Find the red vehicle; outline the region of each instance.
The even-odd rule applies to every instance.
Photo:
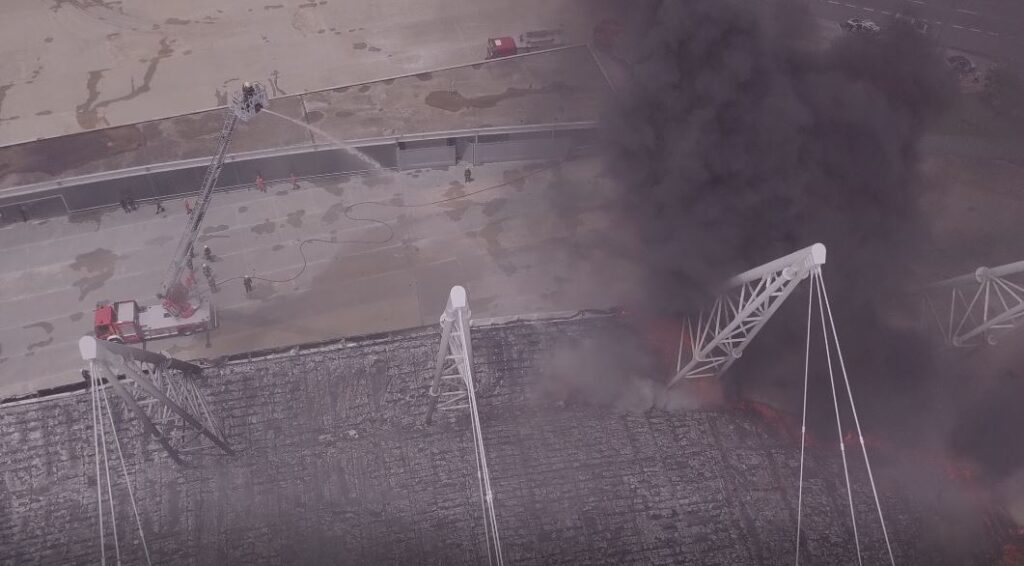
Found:
[[[176,317],[162,305],[140,306],[135,300],[126,300],[110,304],[99,304],[94,312],[94,330],[96,338],[123,344],[139,343],[154,339],[180,335],[185,336],[217,327],[216,313],[211,303],[206,303],[198,306],[190,317],[184,319]]]
[[[122,344],[141,343],[149,340],[192,333],[217,328],[217,319],[212,303],[198,292],[192,266],[193,250],[216,183],[223,166],[234,129],[239,121],[247,121],[267,106],[269,100],[265,88],[258,83],[243,82],[241,94],[232,98],[221,132],[218,149],[207,171],[195,207],[189,210],[188,222],[166,274],[162,293],[158,294],[160,304],[142,307],[134,300],[118,301],[112,304],[98,304],[94,313],[94,334],[96,338]],[[211,291],[216,292],[216,285],[211,272],[206,272]]]
[[[512,37],[505,36],[505,37],[492,38],[488,39],[487,59],[490,59],[516,55],[518,51],[516,43]]]
[[[547,29],[528,31],[518,35],[518,41],[510,36],[506,36],[488,39],[487,59],[491,59],[565,46],[564,33],[560,27],[552,29]]]

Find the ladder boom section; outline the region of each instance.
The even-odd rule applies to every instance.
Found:
[[[669,384],[670,387],[683,379],[720,376],[741,356],[744,349],[802,280],[812,273],[819,271],[826,259],[826,247],[818,243],[740,274],[729,280],[710,309],[701,312],[695,322],[692,318],[684,323],[680,340],[680,350],[676,371]]]
[[[1000,336],[1013,330],[1024,320],[1024,260],[996,267],[980,267],[972,273],[938,282],[924,289],[924,301],[947,344],[959,347],[974,346],[984,342],[995,344]]]
[[[188,217],[186,228],[178,242],[171,263],[166,272],[162,289],[163,294],[174,302],[179,294],[171,291],[181,284],[189,254],[195,243],[211,200],[214,189],[220,176],[235,129],[239,121],[247,121],[268,105],[266,89],[258,83],[244,83],[241,93],[236,94],[227,108],[225,118],[219,137],[218,147],[204,176],[197,200]]]

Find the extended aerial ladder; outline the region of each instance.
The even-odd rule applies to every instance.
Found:
[[[187,227],[180,238],[165,276],[160,297],[164,307],[177,318],[189,318],[196,310],[190,301],[195,278],[188,266],[188,261],[212,198],[212,194],[220,175],[234,131],[239,121],[248,121],[268,105],[268,97],[265,89],[261,84],[246,82],[243,86],[241,92],[234,94],[227,108],[225,120],[220,133],[218,148],[205,174],[197,201],[189,214]]]

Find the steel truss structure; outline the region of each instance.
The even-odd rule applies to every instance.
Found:
[[[999,337],[1008,333],[1017,327],[1024,318],[1024,261],[992,268],[980,267],[975,272],[935,283],[924,290],[924,300],[947,344],[958,347],[976,346],[985,343],[995,345]]]
[[[445,309],[440,319],[442,336],[436,358],[432,382],[429,392],[430,399],[426,419],[429,425],[436,410],[449,411],[468,409],[471,419],[482,511],[485,518],[485,534],[489,564],[503,565],[503,555],[497,526],[494,502],[476,398],[476,387],[472,370],[471,313],[468,304],[466,290],[459,285],[451,289]]]
[[[89,375],[94,383],[106,382],[140,421],[145,431],[151,435],[178,465],[187,465],[196,457],[208,455],[234,455],[194,378],[202,370],[199,366],[159,354],[86,336],[80,339],[79,348],[83,359],[89,363]]]
[[[722,293],[709,310],[702,311],[695,323],[692,319],[685,322],[681,332],[676,372],[670,381],[669,388],[683,379],[721,376],[742,354],[744,349],[802,280],[826,262],[826,248],[822,243],[816,244],[747,271],[730,279],[725,285]]]

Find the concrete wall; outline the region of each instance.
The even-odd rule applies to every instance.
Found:
[[[154,442],[143,440],[137,421],[118,408],[116,416],[154,564],[479,564],[486,561],[469,422],[465,413],[444,413],[432,427],[423,426],[427,386],[439,334],[432,331],[337,350],[228,365],[205,372],[207,394],[239,456],[190,469],[176,468]],[[473,331],[478,378],[492,378],[497,390],[481,393],[480,406],[506,560],[510,564],[784,564],[792,561],[799,448],[773,435],[753,415],[734,411],[620,416],[603,409],[553,405],[531,388],[541,358],[557,340],[608,331],[614,319],[588,319],[560,323],[522,324]],[[0,409],[0,564],[83,564],[99,562],[89,397],[83,395]],[[813,448],[808,458],[804,499],[805,563],[853,563],[854,555],[840,467]],[[940,564],[917,537],[920,517],[882,486],[898,563]],[[865,564],[887,563],[863,478],[854,472]],[[143,563],[123,482],[115,475],[115,496],[124,563]],[[958,564],[985,563],[992,558],[987,541],[977,541],[983,552]]]

